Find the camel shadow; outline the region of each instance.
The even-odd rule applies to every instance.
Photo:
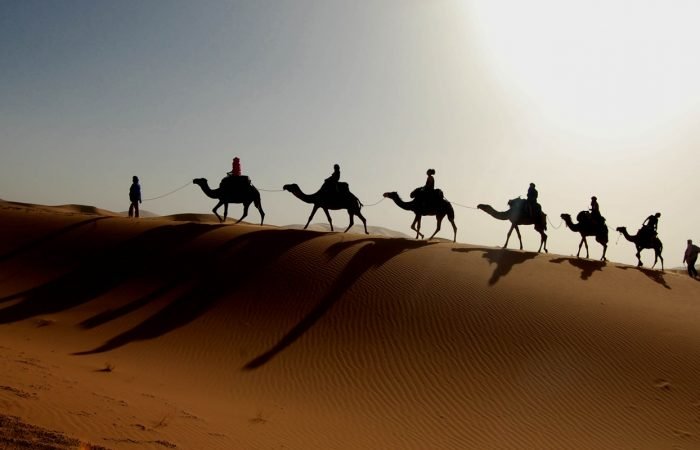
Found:
[[[356,246],[362,246],[353,256],[334,282],[329,291],[314,308],[273,346],[244,365],[242,370],[254,370],[265,364],[301,337],[330,310],[348,289],[352,287],[363,274],[370,270],[378,268],[393,258],[402,253],[419,248],[436,244],[430,242],[401,239],[373,238],[344,241],[333,244],[326,250],[326,254],[332,259],[348,248]]]
[[[221,225],[184,224],[162,226],[147,231],[124,242],[117,243],[105,251],[92,255],[79,263],[74,270],[51,281],[18,293],[0,298],[0,302],[18,299],[21,301],[0,310],[0,325],[23,320],[39,315],[55,313],[78,306],[101,296],[129,280],[146,274],[158,276],[162,274],[176,248]]]
[[[105,312],[85,321],[82,325],[87,328],[99,325],[142,306],[146,303],[170,290],[179,283],[187,283],[191,285],[159,311],[136,326],[116,336],[94,349],[75,353],[75,355],[83,355],[101,353],[113,350],[133,342],[152,339],[168,333],[193,321],[218,304],[219,301],[242,287],[258,273],[290,249],[311,239],[323,236],[319,232],[292,230],[262,230],[244,234],[232,239],[205,255],[190,256],[191,263],[164,285],[152,292],[117,310]]]
[[[96,224],[97,221],[107,219],[110,217],[101,216],[80,221],[67,226],[61,229],[53,231],[41,237],[37,238],[30,242],[25,243],[10,251],[0,256],[0,262],[2,262],[15,257],[23,253],[28,252],[36,248],[42,247],[52,240],[57,238],[62,235],[65,234],[89,224]]]
[[[495,285],[501,278],[506,276],[512,269],[516,265],[521,264],[536,257],[538,253],[531,252],[513,251],[507,249],[467,248],[453,248],[452,251],[463,253],[478,252],[483,252],[483,257],[488,260],[490,265],[495,264],[496,266],[492,275],[488,281],[489,286]]]
[[[619,269],[626,270],[636,270],[642,273],[655,282],[659,284],[665,288],[671,290],[671,288],[666,281],[664,276],[664,272],[657,270],[640,267],[626,266],[618,266]]]
[[[583,280],[588,280],[592,276],[594,272],[603,270],[601,269],[607,265],[605,261],[592,260],[575,257],[560,257],[562,258],[557,258],[550,261],[552,263],[560,264],[566,261],[570,263],[573,266],[581,270],[580,278]]]

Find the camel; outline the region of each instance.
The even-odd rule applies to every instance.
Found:
[[[540,232],[541,240],[538,254],[544,246],[544,252],[548,252],[546,247],[547,237],[545,230],[547,229],[546,218],[546,214],[540,211],[535,221],[527,211],[527,200],[519,198],[508,201],[509,209],[501,212],[497,211],[489,205],[485,204],[480,204],[476,207],[499,220],[509,220],[512,225],[508,232],[506,241],[503,248],[507,248],[512,231],[516,231],[520,244],[520,250],[524,249],[523,248],[521,236],[518,225],[534,225],[536,231]]]
[[[653,249],[655,253],[655,260],[652,269],[656,266],[657,260],[661,260],[661,267],[663,272],[664,266],[662,254],[663,245],[657,236],[653,236],[649,235],[645,236],[641,228],[636,235],[631,236],[627,231],[626,227],[619,227],[615,230],[619,232],[630,242],[634,243],[637,251],[636,256],[638,259],[638,268],[643,266],[640,256],[642,249]]]
[[[365,234],[369,234],[367,230],[366,220],[361,212],[362,204],[358,198],[348,190],[347,183],[338,183],[338,190],[333,187],[328,188],[323,187],[313,194],[306,194],[301,190],[297,184],[287,184],[283,186],[284,190],[288,191],[304,202],[312,204],[313,208],[308,220],[303,229],[306,229],[319,208],[323,210],[326,215],[332,231],[334,231],[333,225],[329,210],[339,210],[344,209],[348,211],[349,217],[349,224],[344,232],[346,232],[353,226],[355,214],[363,223]]]
[[[227,216],[229,203],[242,203],[244,207],[243,215],[235,223],[241,222],[247,215],[250,204],[253,203],[260,213],[262,226],[264,220],[265,214],[262,208],[259,191],[253,185],[247,181],[247,177],[240,177],[245,179],[240,182],[227,181],[224,179],[218,189],[213,190],[209,187],[207,179],[203,178],[194,179],[193,183],[199,186],[207,197],[219,200],[217,204],[211,211],[216,215],[220,222],[224,222]],[[224,214],[223,219],[216,211],[224,204]],[[239,177],[230,177],[234,179]]]
[[[603,247],[603,252],[601,261],[607,261],[606,255],[608,240],[608,229],[603,220],[599,223],[593,221],[590,212],[586,211],[582,211],[577,214],[577,223],[573,223],[569,214],[563,213],[561,217],[568,228],[582,236],[578,248],[577,256],[578,258],[582,247],[585,245],[586,253],[586,258],[589,258],[589,250],[586,238],[588,236],[595,236],[596,241],[600,243]]]
[[[389,198],[395,202],[397,206],[405,210],[412,211],[415,215],[414,221],[411,225],[411,229],[416,231],[416,239],[423,238],[423,234],[420,233],[421,221],[422,216],[436,216],[437,222],[437,227],[435,231],[428,240],[432,239],[440,230],[443,218],[446,216],[452,225],[454,233],[453,242],[456,242],[457,227],[454,221],[454,211],[450,202],[443,198],[439,200],[431,205],[424,206],[421,202],[414,199],[408,202],[402,200],[397,192],[388,192],[383,194],[384,198]]]

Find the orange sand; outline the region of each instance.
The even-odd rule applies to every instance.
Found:
[[[70,448],[80,442],[116,449],[331,449],[700,448],[700,284],[684,275],[560,256],[386,237],[212,223],[207,215],[131,220],[87,206],[48,207],[0,201],[0,431],[9,430],[35,440],[24,449],[54,440],[55,448]]]

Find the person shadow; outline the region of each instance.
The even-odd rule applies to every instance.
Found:
[[[268,362],[295,342],[319,321],[367,271],[374,270],[400,254],[438,243],[405,239],[373,238],[364,238],[338,242],[329,246],[325,253],[331,260],[347,249],[354,247],[360,247],[337,277],[329,290],[312,310],[310,311],[276,343],[271,347],[249,361],[241,369],[247,371],[259,368]]]
[[[671,290],[670,285],[666,281],[664,276],[664,272],[658,270],[643,268],[645,267],[621,266],[617,266],[623,270],[635,270],[641,272],[653,281],[667,289]]]
[[[539,253],[529,252],[515,251],[499,248],[453,248],[452,251],[462,253],[483,252],[483,258],[487,259],[490,265],[495,264],[494,270],[488,282],[489,286],[493,286],[502,278],[509,274],[514,266],[525,262],[536,257]]]
[[[567,262],[581,271],[580,278],[583,280],[587,280],[597,271],[602,271],[602,268],[606,266],[606,261],[591,260],[574,257],[562,257],[560,258],[552,259],[550,263],[562,264],[563,262]]]

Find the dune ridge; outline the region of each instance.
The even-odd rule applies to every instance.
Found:
[[[700,448],[700,333],[697,326],[700,283],[679,274],[575,258],[459,244],[239,224],[234,226],[202,221],[175,221],[190,216],[137,220],[105,215],[65,214],[28,205],[0,204],[0,296],[0,405],[5,413],[29,424],[109,448],[405,448]]]

